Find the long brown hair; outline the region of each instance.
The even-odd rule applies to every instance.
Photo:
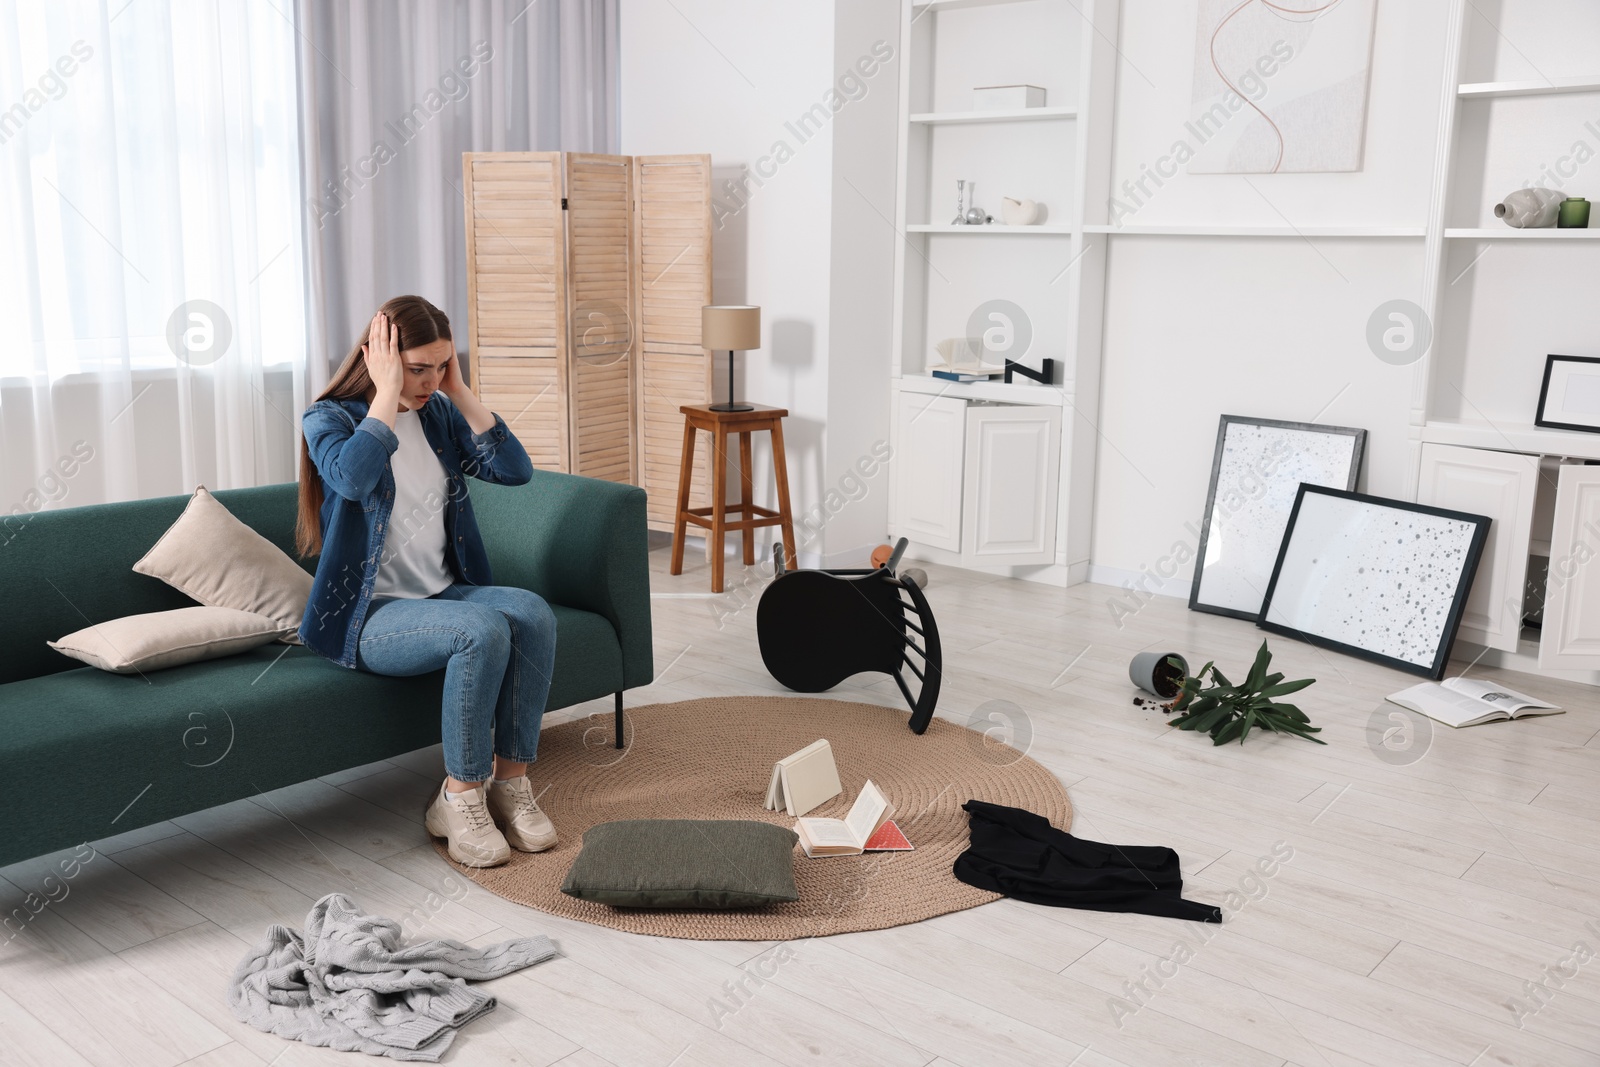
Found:
[[[441,310],[419,295],[404,295],[387,300],[379,310],[397,327],[401,352],[438,341],[453,339],[448,318]],[[299,467],[298,513],[296,527],[296,547],[301,558],[320,553],[322,545],[320,512],[324,499],[321,476],[309,454],[309,448],[302,431]],[[327,386],[315,400],[364,397],[373,385],[362,351],[370,330],[370,321],[363,330]]]

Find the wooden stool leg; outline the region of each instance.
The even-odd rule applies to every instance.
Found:
[[[711,590],[716,594],[724,591],[724,549],[726,516],[727,444],[727,431],[720,422],[714,432],[711,545],[713,552],[711,562]]]
[[[753,500],[753,486],[751,432],[747,430],[739,432],[740,444],[741,488],[741,519],[750,520],[753,516],[750,510]],[[743,531],[743,554],[745,566],[749,566],[755,564],[754,529],[747,526]]]
[[[771,424],[774,470],[777,488],[778,506],[787,566],[798,566],[793,530],[786,465],[785,449],[781,419],[774,419]]]
[[[690,494],[690,487],[694,464],[695,430],[694,424],[686,419],[685,423],[680,473],[674,524],[670,569],[671,575],[681,575],[687,522],[686,517]]]

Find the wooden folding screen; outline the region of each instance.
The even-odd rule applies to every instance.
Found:
[[[636,198],[635,231],[640,236],[634,308],[641,371],[638,384],[640,479],[649,496],[648,516],[651,529],[672,530],[684,431],[680,405],[708,403],[712,387],[712,360],[700,343],[701,308],[711,302],[710,157],[702,155],[634,157],[633,169]],[[709,435],[700,434],[689,506],[698,507],[709,504]]]
[[[634,482],[634,402],[632,373],[636,357],[630,310],[634,258],[632,160],[625,156],[565,154],[566,241],[571,379],[567,394],[569,424],[573,427],[574,452],[570,472],[620,482]]]
[[[681,456],[682,404],[705,404],[711,396],[711,359],[700,342],[700,307],[711,302],[710,160],[705,155],[628,157],[589,154],[512,152],[463,154],[469,311],[470,384],[483,401],[504,416],[537,466],[642,485],[647,491],[650,528],[671,530]],[[705,504],[709,455],[703,448],[696,461],[692,506]]]
[[[568,392],[565,227],[561,204],[563,180],[560,153],[464,153],[465,203],[469,330],[469,384],[484,403],[501,413],[537,467],[570,471],[570,436],[565,398]]]

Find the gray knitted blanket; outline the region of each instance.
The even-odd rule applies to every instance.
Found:
[[[363,914],[348,897],[335,891],[318,900],[307,915],[304,933],[275,923],[268,928],[264,939],[241,960],[229,981],[228,996],[233,1016],[257,1029],[313,1045],[413,1061],[437,1062],[453,1042],[459,1028],[496,1007],[495,997],[466,985],[465,980],[492,979],[551,958],[557,953],[547,935],[511,939],[480,949],[447,938],[400,947],[401,925],[389,919]]]

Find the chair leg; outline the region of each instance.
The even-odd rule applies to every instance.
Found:
[[[744,520],[752,519],[751,507],[753,500],[752,445],[750,431],[741,431],[739,435],[740,461],[740,495],[741,507],[740,518]],[[742,532],[743,560],[745,565],[749,566],[755,564],[754,539],[754,528],[747,526]]]
[[[686,419],[682,447],[679,483],[676,502],[669,573],[673,575],[680,575],[682,570],[687,521],[685,516],[688,509],[695,454],[695,426]]]
[[[770,433],[773,452],[774,471],[776,482],[778,509],[781,519],[780,526],[782,540],[790,566],[798,566],[790,505],[785,448],[781,419],[774,419]]]
[[[713,552],[711,563],[711,591],[716,594],[724,592],[724,547],[726,531],[727,461],[727,431],[724,423],[718,423],[713,435],[712,512],[712,525],[710,536]]]
[[[623,742],[624,726],[623,695],[619,690],[615,695],[615,747],[621,750],[624,746]]]

